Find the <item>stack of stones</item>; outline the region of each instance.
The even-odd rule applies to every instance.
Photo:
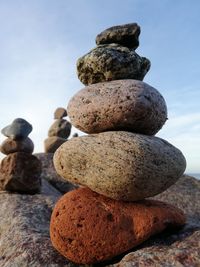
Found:
[[[164,98],[156,89],[141,81],[151,65],[149,60],[136,54],[135,50],[139,44],[138,37],[141,29],[136,23],[109,28],[98,35],[96,39],[97,47],[78,60],[77,66],[79,79],[87,86],[81,90],[70,100],[67,110],[71,121],[74,126],[89,134],[87,135],[71,139],[60,147],[54,155],[54,164],[57,171],[62,177],[69,181],[84,186],[66,194],[57,202],[52,215],[50,229],[52,244],[60,253],[70,260],[79,264],[92,264],[110,259],[131,249],[146,240],[151,236],[164,230],[169,226],[173,228],[179,227],[185,224],[185,217],[182,211],[177,208],[165,203],[153,200],[146,200],[146,198],[154,196],[164,191],[177,181],[185,171],[186,163],[183,154],[175,147],[163,139],[154,136],[161,128],[167,119],[167,108]]]
[[[67,112],[65,108],[60,107],[56,109],[54,113],[54,117],[55,121],[54,122],[51,126],[48,132],[48,137],[49,138],[45,139],[44,144],[45,152],[48,153],[54,153],[60,145],[67,141],[67,139],[70,135],[71,131],[71,123],[65,119],[62,119],[67,116]]]
[[[41,171],[41,162],[36,157],[32,155],[34,149],[34,145],[32,141],[28,136],[32,130],[32,126],[25,120],[21,118],[17,118],[11,124],[1,130],[2,134],[8,137],[0,146],[0,150],[3,154],[8,155],[1,161],[0,170],[0,190],[4,190],[14,192],[33,194],[40,192],[41,184],[41,177],[40,179]]]

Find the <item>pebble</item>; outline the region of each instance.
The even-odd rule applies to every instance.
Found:
[[[62,118],[67,116],[67,112],[66,109],[65,109],[61,107],[60,107],[56,109],[54,113],[54,119],[62,119]]]
[[[10,138],[5,139],[1,145],[0,148],[1,153],[5,154],[6,155],[17,152],[23,152],[27,153],[32,154],[32,153],[34,149],[34,145],[31,139],[27,137],[27,138],[19,140],[14,140]]]
[[[25,120],[21,118],[16,118],[12,123],[1,130],[1,132],[4,136],[9,137],[14,140],[26,139],[25,138],[29,135],[32,130],[32,125],[30,124]]]
[[[67,141],[67,139],[55,136],[51,136],[53,137],[47,137],[49,138],[45,139],[44,143],[44,147],[45,153],[55,153],[55,152],[63,143]]]
[[[135,50],[139,45],[140,26],[136,23],[129,23],[131,24],[127,24],[115,26],[109,28],[103,31],[99,34],[97,35],[96,40],[96,44],[98,45],[103,44],[107,44],[116,43],[121,45]]]
[[[48,132],[48,136],[51,137],[56,136],[62,138],[66,138],[66,140],[69,136],[71,132],[71,123],[68,121],[64,119],[59,119],[55,120],[55,121],[50,128]]]
[[[74,139],[74,137],[78,137],[79,136],[78,133],[74,133],[72,136]]]

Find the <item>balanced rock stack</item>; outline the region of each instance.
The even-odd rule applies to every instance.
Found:
[[[55,121],[54,122],[51,126],[48,132],[48,137],[44,142],[45,152],[48,153],[54,153],[60,145],[67,141],[67,139],[70,135],[71,131],[71,123],[65,119],[62,119],[67,116],[67,112],[66,109],[60,107],[56,109],[54,113],[54,117]]]
[[[25,120],[21,118],[17,118],[11,124],[1,130],[2,134],[8,137],[0,146],[0,150],[3,154],[8,155],[1,161],[0,170],[0,190],[4,190],[14,192],[34,194],[40,191],[41,184],[41,180],[40,176],[41,172],[41,163],[39,159],[32,155],[34,149],[34,145],[32,141],[28,136],[32,129],[32,125]]]
[[[168,204],[153,200],[144,200],[164,191],[177,181],[184,171],[186,166],[185,158],[178,149],[163,139],[154,136],[164,124],[167,119],[167,108],[164,98],[156,89],[141,81],[150,67],[150,61],[136,54],[135,50],[139,44],[138,39],[141,27],[134,23],[110,28],[99,34],[96,39],[97,47],[78,60],[77,66],[79,79],[88,86],[81,90],[70,100],[67,110],[71,121],[74,126],[89,134],[87,135],[71,139],[60,147],[54,155],[54,162],[57,172],[68,181],[84,186],[66,194],[59,200],[54,209],[51,220],[50,231],[53,246],[63,255],[70,260],[79,264],[92,264],[110,259],[131,249],[146,240],[151,236],[164,230],[169,226],[175,228],[184,225],[185,217],[182,211]]]

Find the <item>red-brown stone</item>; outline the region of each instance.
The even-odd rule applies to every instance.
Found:
[[[41,184],[41,180],[40,175],[42,170],[42,166],[40,160],[34,156],[27,153],[21,152],[18,152],[10,154],[1,161],[0,170],[0,190],[4,190],[14,192],[24,193],[28,193],[32,194],[37,193],[40,191]]]
[[[53,246],[63,255],[68,259],[79,264],[90,264],[110,259],[138,245],[153,235],[162,231],[167,228],[176,228],[185,224],[185,217],[182,211],[168,204],[153,200],[146,200],[138,202],[125,202],[113,200],[98,194],[87,188],[80,188],[64,195],[57,203],[52,214],[50,228],[50,235]]]

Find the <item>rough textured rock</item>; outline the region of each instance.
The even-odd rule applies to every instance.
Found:
[[[167,109],[165,101],[161,94],[157,90],[145,83],[140,81],[129,79],[131,80],[119,80],[108,82],[95,84],[87,86],[78,92],[70,101],[67,108],[71,123],[77,128],[86,133],[97,133],[110,130],[124,130],[139,133],[150,135],[156,134],[161,129],[167,118]]]
[[[74,138],[62,145],[56,152],[54,156],[54,163],[56,170],[60,176],[71,182],[86,186],[94,191],[114,199],[128,201],[133,201],[140,200],[147,197],[153,196],[160,193],[176,182],[179,177],[183,174],[186,164],[184,156],[179,150],[163,139],[156,137],[136,134],[128,132],[118,131],[113,132],[107,132]]]
[[[77,61],[77,68],[78,76],[81,82],[86,85],[96,83],[114,80],[125,79],[131,79],[142,80],[150,68],[150,62],[147,58],[139,56],[135,51],[117,44],[111,44],[107,45],[100,45],[98,46],[82,57]]]
[[[2,134],[15,140],[18,140],[26,138],[32,130],[32,125],[30,124],[25,120],[21,118],[16,118],[12,123],[1,130],[1,132]]]
[[[52,210],[55,203],[60,196],[59,192],[52,187],[46,182],[44,180],[41,194],[29,195],[12,194],[5,192],[0,192],[0,261],[0,267],[63,267],[70,266],[67,260],[56,252],[52,246],[49,235],[49,223]]]
[[[27,153],[21,152],[18,152],[10,154],[1,161],[0,170],[0,190],[4,190],[13,192],[28,193],[33,194],[39,192],[41,187],[41,180],[40,176],[41,172],[41,162],[34,156]]]
[[[168,227],[175,229],[185,224],[185,217],[181,210],[162,202],[145,200],[132,203],[113,200],[96,193],[87,188],[80,188],[66,194],[57,202],[52,214],[50,226],[50,233],[52,244],[62,255],[76,263],[87,264],[95,263],[110,259],[117,255],[129,250],[146,240],[151,236],[162,231]]]
[[[97,35],[96,39],[96,43],[97,45],[102,44],[107,44],[116,43],[129,48],[135,49],[139,46],[139,42],[140,28],[138,24],[136,23],[129,23],[131,24],[127,24],[115,26],[109,28],[103,31],[99,34]]]
[[[18,152],[23,152],[27,153],[32,154],[32,153],[34,149],[34,145],[31,139],[27,137],[27,138],[19,140],[17,140],[17,141],[10,138],[5,139],[3,143],[2,143],[0,147],[0,151],[4,154],[9,155],[7,154]]]
[[[53,163],[53,153],[36,153],[38,154],[33,154],[41,161],[42,165],[42,169],[41,178],[46,180],[53,186],[62,193],[65,193],[74,189],[78,187],[67,181],[60,176],[59,176],[55,170]]]
[[[66,109],[65,109],[61,107],[60,107],[56,109],[54,113],[54,119],[62,119],[62,118],[67,116],[67,112]]]
[[[48,136],[51,137],[56,136],[58,137],[67,139],[69,136],[71,132],[71,123],[64,119],[59,119],[55,121],[50,128],[48,132]]]
[[[118,263],[110,265],[108,267],[131,267],[129,266],[138,267],[161,267],[176,266],[195,267],[200,266],[200,201],[199,203],[200,195],[200,180],[196,180],[195,178],[188,176],[184,176],[179,179],[177,183],[161,194],[155,197],[155,199],[168,202],[184,210],[187,216],[187,222],[185,227],[179,232],[170,234],[169,232],[162,233],[157,236],[151,238],[132,252],[126,255],[121,261],[117,258]]]
[[[44,149],[46,153],[54,153],[60,146],[61,145],[67,141],[67,139],[58,137],[57,136],[53,136],[51,137],[47,137],[49,138],[45,139],[44,144]]]
[[[53,249],[49,235],[49,223],[52,209],[60,194],[55,190],[45,181],[43,181],[42,191],[40,195],[28,195],[12,194],[5,192],[0,192],[0,267],[67,267],[82,266],[80,265],[75,265],[68,261]],[[174,232],[167,231],[149,239],[141,245],[132,250],[131,254],[127,255],[121,262],[122,255],[109,262],[104,263],[94,266],[127,267],[134,266],[147,267],[169,267],[173,266],[196,267],[200,265],[200,245],[199,241],[200,229],[200,181],[188,176],[183,176],[171,187],[166,191],[156,197],[156,198],[170,203],[184,210],[187,216],[187,224],[182,230]]]

